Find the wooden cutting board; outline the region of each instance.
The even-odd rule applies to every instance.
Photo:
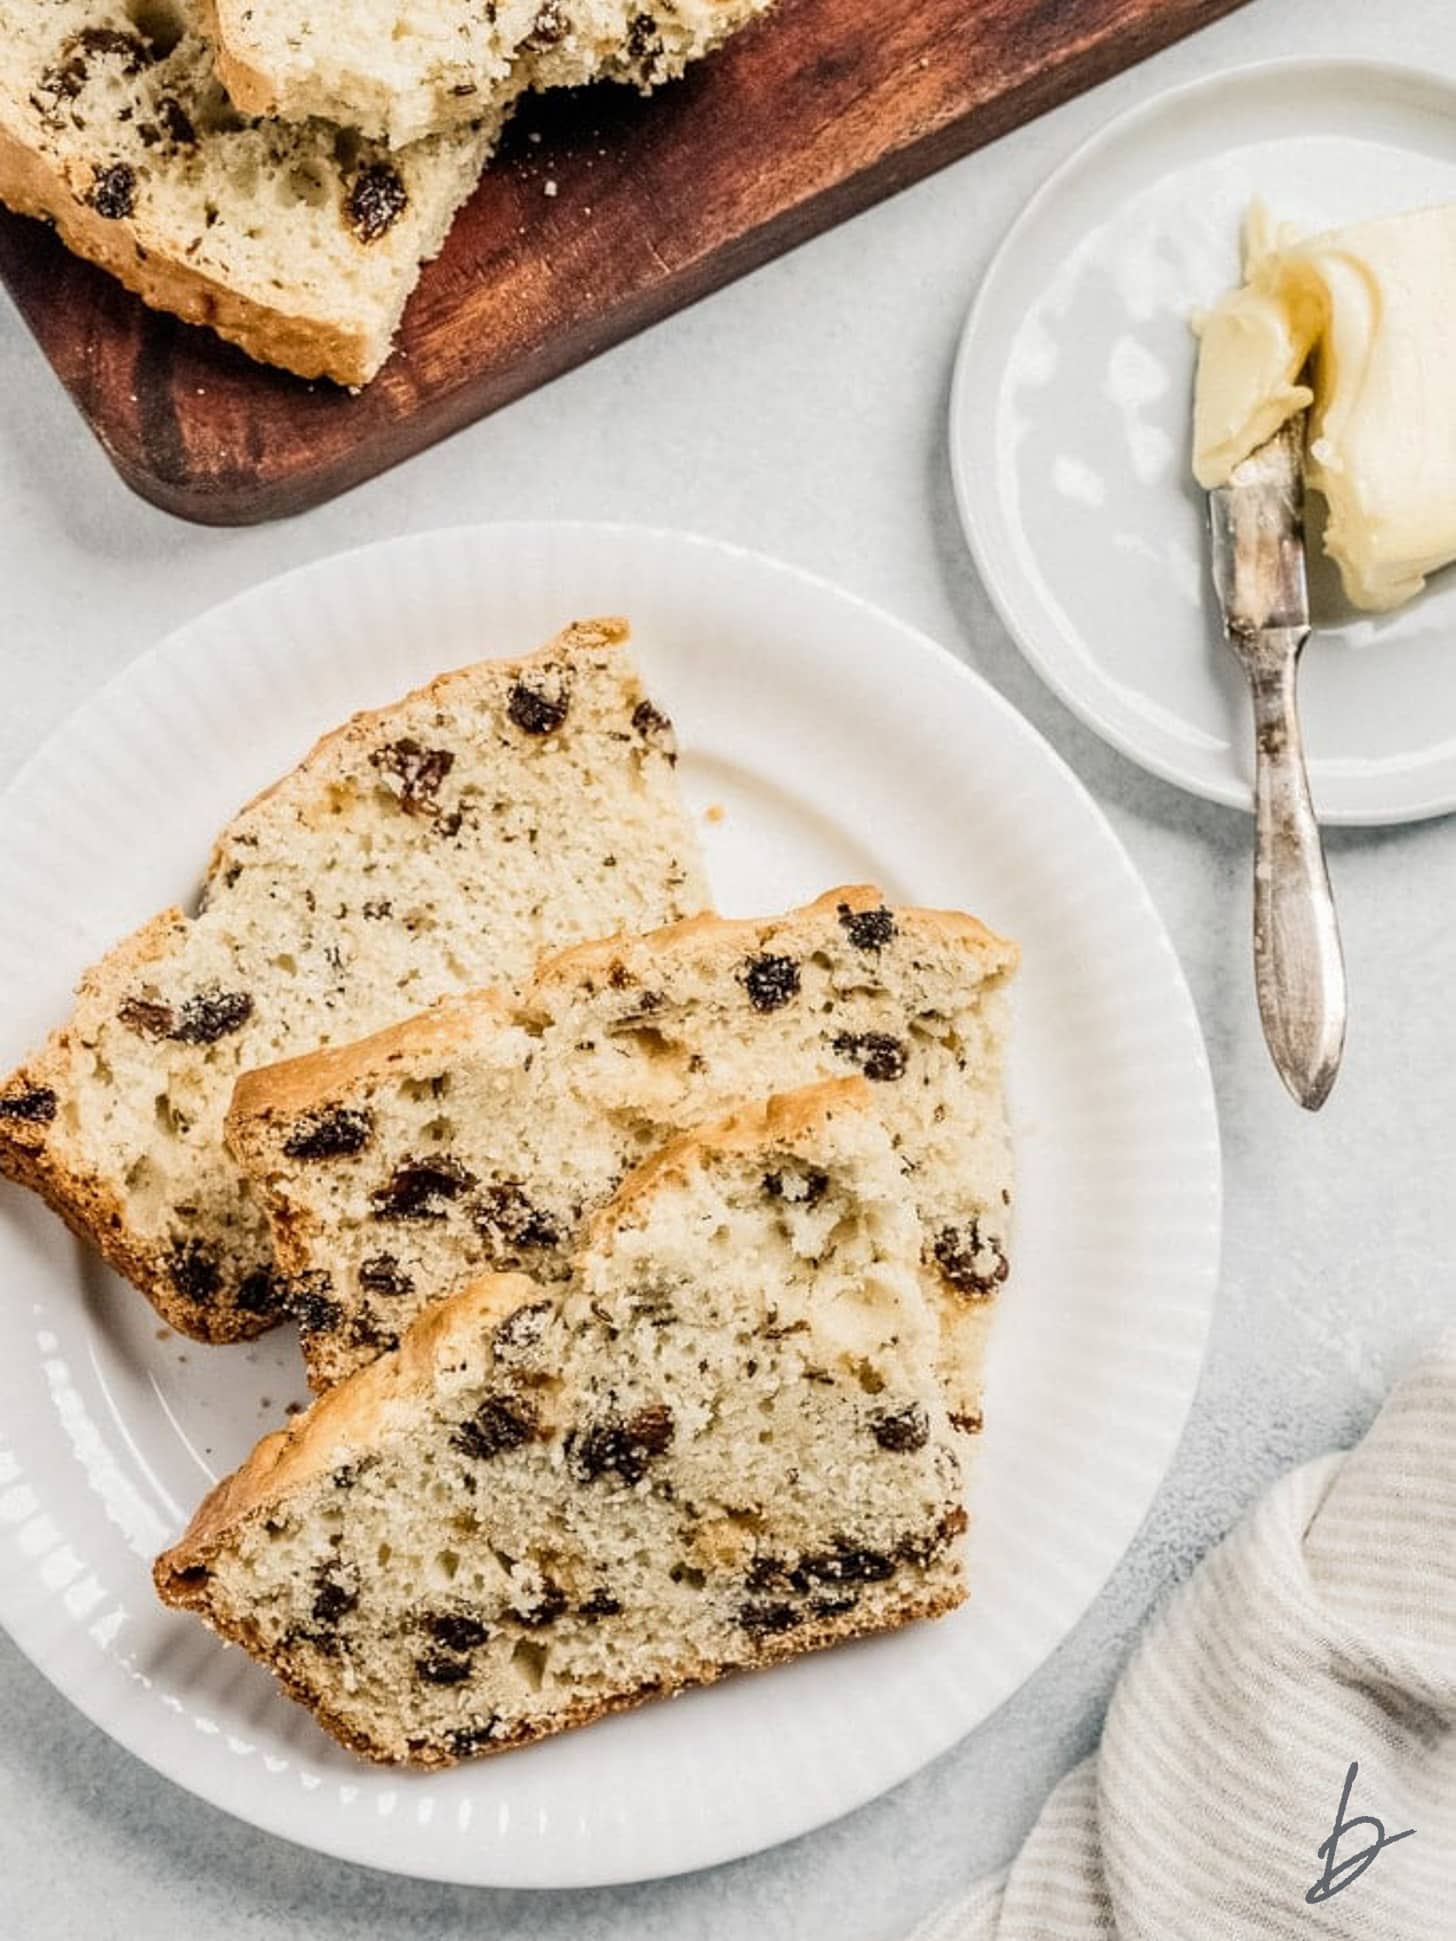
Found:
[[[649,100],[613,87],[529,102],[411,303],[396,357],[360,396],[261,368],[205,331],[151,313],[102,273],[72,259],[45,226],[0,212],[0,276],[70,394],[126,481],[150,501],[185,518],[225,526],[296,513],[365,480],[767,260],[1237,6],[1243,0],[780,0],[776,9],[716,57]]]

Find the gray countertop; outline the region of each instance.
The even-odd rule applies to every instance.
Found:
[[[0,306],[0,782],[94,686],[180,621],[240,587],[348,544],[465,520],[573,515],[679,525],[744,543],[819,570],[917,624],[964,656],[1026,713],[1094,790],[1147,880],[1187,971],[1214,1063],[1228,1177],[1223,1282],[1201,1392],[1178,1458],[1138,1539],[1084,1622],[1049,1663],[981,1730],[906,1785],[833,1827],[750,1861],[676,1881],[584,1894],[507,1894],[415,1884],[322,1859],[239,1825],[162,1781],[95,1731],[0,1638],[0,1937],[88,1941],[189,1930],[214,1940],[460,1937],[884,1938],[1013,1851],[1057,1776],[1093,1745],[1109,1691],[1147,1614],[1270,1478],[1293,1462],[1356,1435],[1397,1371],[1451,1312],[1456,1118],[1449,885],[1456,873],[1456,825],[1333,834],[1328,845],[1345,928],[1354,1015],[1345,1069],[1330,1107],[1311,1121],[1287,1102],[1265,1059],[1252,1000],[1247,938],[1249,824],[1145,776],[1080,727],[1021,660],[976,582],[951,504],[944,431],[950,365],[964,312],[990,253],[1025,196],[1088,133],[1125,105],[1213,67],[1280,53],[1369,54],[1456,69],[1456,12],[1443,0],[1256,0],[1247,9],[338,502],[291,523],[247,532],[212,532],[173,522],[127,494],[86,434],[11,310]]]

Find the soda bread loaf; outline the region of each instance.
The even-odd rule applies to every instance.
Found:
[[[959,1538],[966,1524],[960,1463],[934,1373],[935,1329],[918,1277],[919,1233],[899,1165],[859,1079],[783,1098],[674,1145],[634,1174],[596,1220],[570,1281],[548,1288],[516,1276],[482,1278],[419,1317],[397,1350],[335,1388],[213,1491],[155,1573],[160,1593],[260,1659],[336,1738],[371,1759],[437,1765],[522,1744],[683,1687],[951,1609],[965,1596]]]
[[[300,1048],[348,1041],[473,984],[520,979],[550,947],[703,909],[709,901],[689,820],[676,794],[672,727],[647,697],[625,650],[621,621],[578,624],[531,658],[484,663],[447,675],[381,712],[361,715],[323,739],[299,767],[241,812],[218,839],[195,919],[174,908],[156,917],[85,976],[73,1018],[0,1087],[0,1170],[36,1189],[181,1331],[216,1342],[255,1334],[279,1319],[280,1292],[266,1220],[223,1143],[223,1121],[238,1072]]]
[[[553,0],[499,0],[485,7],[472,0],[444,0],[429,9],[380,0],[329,13],[292,0],[209,0],[219,71],[237,105],[252,114],[329,117],[400,145],[500,112],[527,88],[577,87],[606,77],[647,89],[675,77],[769,7],[771,0]]]
[[[906,1169],[921,1219],[925,1269],[944,1334],[943,1367],[953,1410],[967,1429],[978,1425],[980,1359],[990,1305],[1008,1270],[1012,1170],[1003,1099],[1004,986],[1016,962],[1016,948],[967,916],[886,908],[877,889],[841,889],[777,921],[696,920],[649,935],[586,945],[548,963],[516,1000],[488,992],[445,1003],[364,1042],[244,1076],[228,1120],[228,1137],[270,1217],[314,1387],[326,1387],[392,1345],[424,1304],[487,1269],[523,1269],[548,1280],[566,1272],[582,1226],[632,1165],[668,1138],[746,1099],[858,1071]]]
[[[0,0],[6,60],[0,66],[0,199],[18,212],[52,221],[69,248],[104,267],[154,307],[212,328],[257,358],[303,375],[363,385],[382,365],[421,264],[439,252],[456,209],[473,188],[500,129],[502,109],[489,103],[456,120],[449,135],[396,152],[321,120],[289,125],[239,115],[214,73],[212,49],[199,31],[198,0]]]

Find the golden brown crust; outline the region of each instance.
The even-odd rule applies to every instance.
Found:
[[[665,959],[693,956],[704,942],[745,949],[758,948],[800,928],[811,928],[843,907],[856,914],[882,907],[885,899],[875,886],[857,885],[832,889],[811,903],[771,919],[727,919],[710,912],[630,938],[619,936],[571,947],[544,960],[517,1002],[500,990],[485,990],[445,1001],[416,1016],[353,1043],[255,1069],[239,1078],[227,1120],[228,1146],[258,1184],[265,1181],[270,1159],[267,1123],[273,1116],[288,1117],[390,1073],[391,1066],[416,1055],[450,1055],[470,1045],[478,1025],[530,1024],[542,994],[556,986],[608,979],[627,947]],[[965,913],[910,908],[894,911],[900,929],[991,953],[994,975],[1008,976],[1020,960],[1017,946]]]
[[[764,1639],[754,1662],[736,1665],[703,1660],[678,1676],[600,1699],[578,1701],[536,1727],[528,1725],[482,1746],[468,1757],[487,1756],[518,1749],[684,1691],[706,1687],[732,1675],[771,1668],[812,1651],[898,1629],[911,1622],[940,1618],[967,1601],[963,1581],[918,1586],[893,1606],[868,1617],[858,1610],[835,1619],[809,1620],[785,1636]],[[288,1695],[309,1709],[322,1727],[349,1750],[378,1764],[440,1769],[465,1762],[444,1745],[412,1748],[402,1758],[369,1740],[320,1703],[316,1690],[304,1687],[271,1654],[266,1661]]]
[[[173,1286],[164,1261],[129,1235],[119,1201],[107,1190],[56,1167],[45,1150],[29,1152],[13,1146],[0,1153],[0,1172],[34,1193],[61,1219],[77,1240],[94,1248],[113,1270],[142,1292],[165,1323],[193,1340],[218,1346],[250,1340],[277,1325],[277,1315],[254,1315],[232,1306],[216,1311],[198,1308]]]
[[[519,1306],[544,1299],[543,1290],[523,1275],[487,1275],[422,1313],[398,1346],[317,1399],[285,1428],[264,1437],[238,1471],[220,1481],[199,1506],[182,1538],[156,1561],[153,1580],[163,1601],[185,1608],[200,1608],[195,1572],[204,1568],[227,1533],[280,1495],[332,1470],[383,1434],[420,1396],[430,1393],[437,1368],[457,1339],[476,1340],[484,1329]]]
[[[595,1700],[579,1700],[536,1727],[527,1724],[464,1757],[489,1756],[521,1748],[687,1690],[706,1687],[730,1675],[772,1668],[809,1652],[898,1629],[911,1622],[941,1618],[965,1602],[967,1594],[963,1580],[921,1584],[894,1605],[867,1617],[860,1609],[835,1619],[809,1620],[785,1636],[764,1638],[754,1662],[735,1666],[702,1659],[678,1676]],[[221,1637],[250,1649],[265,1663],[287,1695],[312,1713],[319,1725],[348,1750],[377,1764],[437,1770],[464,1763],[464,1758],[444,1745],[410,1747],[402,1757],[360,1733],[353,1725],[327,1706],[317,1689],[298,1679],[280,1654],[258,1650],[241,1628],[225,1624],[200,1600],[189,1605],[180,1596],[166,1600],[196,1611]]]
[[[487,1274],[424,1310],[404,1334],[399,1346],[329,1389],[287,1427],[263,1439],[238,1471],[218,1484],[198,1509],[182,1539],[158,1560],[154,1576],[164,1601],[187,1603],[181,1579],[204,1563],[228,1529],[282,1493],[330,1471],[384,1431],[391,1419],[431,1390],[437,1367],[455,1351],[454,1344],[477,1341],[484,1328],[519,1306],[555,1296],[519,1274]],[[681,1170],[706,1162],[715,1153],[752,1150],[767,1143],[791,1142],[809,1135],[843,1111],[872,1111],[872,1094],[866,1080],[855,1075],[788,1092],[683,1135],[629,1173],[593,1225],[601,1231]]]
[[[265,1170],[268,1157],[267,1126],[275,1116],[288,1118],[361,1082],[388,1077],[391,1067],[409,1057],[454,1054],[483,1023],[508,1028],[519,1021],[508,993],[491,989],[440,1001],[412,1017],[352,1043],[331,1047],[242,1073],[236,1083],[226,1121],[227,1144],[234,1155],[250,1172]]]
[[[313,1713],[321,1726],[347,1748],[377,1763],[441,1767],[459,1763],[459,1755],[444,1743],[396,1749],[371,1739],[331,1709],[317,1687],[300,1680],[281,1653],[265,1649],[247,1621],[218,1611],[211,1596],[210,1562],[244,1521],[274,1511],[280,1499],[364,1453],[395,1427],[407,1427],[419,1402],[434,1392],[437,1373],[518,1308],[555,1297],[522,1275],[487,1275],[420,1314],[396,1350],[340,1382],[286,1428],[263,1439],[237,1473],[219,1483],[199,1507],[183,1537],[154,1565],[154,1583],[164,1603],[194,1612],[222,1636],[243,1646],[268,1665],[284,1690]],[[477,1749],[482,1753],[506,1752],[681,1690],[714,1682],[731,1671],[764,1668],[826,1646],[945,1614],[965,1600],[964,1580],[952,1569],[942,1569],[867,1616],[862,1609],[810,1620],[786,1634],[762,1638],[751,1666],[700,1661],[669,1680],[568,1706],[549,1720],[522,1727]],[[814,1085],[741,1110],[674,1141],[627,1177],[598,1223],[620,1221],[623,1211],[714,1153],[748,1151],[804,1139],[843,1111],[872,1111],[871,1087],[857,1076]]]
[[[885,907],[884,893],[874,885],[851,885],[829,890],[810,903],[773,918],[728,919],[709,912],[667,925],[630,942],[666,959],[695,953],[703,939],[748,949],[761,948],[798,925],[811,925],[837,912],[842,904],[853,914]],[[965,912],[897,907],[894,918],[900,929],[919,932],[930,938],[988,950],[999,960],[995,967],[999,974],[1009,974],[1019,963],[1019,948]],[[623,948],[623,939],[613,938],[573,946],[542,961],[530,990],[534,991],[608,975]]]
[[[20,214],[52,221],[69,250],[107,270],[151,307],[207,327],[256,358],[306,378],[326,377],[348,387],[366,384],[381,362],[381,348],[371,336],[318,318],[297,317],[259,304],[220,284],[151,244],[143,249],[125,224],[108,220],[74,194],[64,175],[42,156],[0,128],[0,201]]]
[[[486,989],[444,1000],[407,1019],[358,1040],[243,1072],[237,1081],[226,1123],[227,1144],[241,1164],[261,1163],[267,1143],[250,1134],[251,1121],[304,1109],[320,1096],[387,1073],[391,1065],[414,1053],[451,1052],[468,1040],[477,1019],[507,1025],[520,1019],[506,991]],[[449,702],[456,690],[488,676],[495,681],[514,678],[569,655],[625,648],[631,637],[630,624],[623,618],[609,616],[571,623],[543,647],[523,656],[479,663],[438,676],[383,709],[360,712],[318,739],[293,770],[248,801],[217,839],[209,874],[216,869],[218,854],[236,822],[285,790],[316,783],[319,774],[342,762],[361,743],[368,744],[389,719],[409,707]]]
[[[199,1307],[173,1285],[166,1260],[128,1229],[126,1209],[113,1190],[94,1175],[75,1171],[54,1149],[55,1125],[0,1117],[0,1173],[37,1193],[80,1239],[93,1245],[117,1272],[143,1292],[167,1323],[193,1339],[218,1344],[251,1339],[277,1324],[277,1314],[251,1314],[228,1302],[216,1308]],[[561,657],[623,647],[631,632],[625,619],[606,617],[571,624],[543,647],[525,655],[476,663],[446,672],[381,709],[360,713],[321,737],[295,767],[237,811],[215,843],[209,876],[215,871],[219,852],[243,818],[281,790],[318,787],[319,777],[406,708],[442,702],[483,679],[498,685]],[[79,988],[80,998],[113,988],[167,953],[192,920],[175,906],[155,916],[86,971]],[[0,1084],[0,1096],[32,1086],[53,1088],[64,1110],[78,1020],[75,1012],[36,1053]],[[397,1028],[403,1044],[414,1045],[413,1032],[427,1035],[457,1008],[509,1018],[505,996],[489,992],[463,1000],[450,1000]],[[251,1098],[254,1078],[265,1101],[281,1076],[285,1100],[292,1068],[312,1069],[313,1059],[303,1058],[242,1075],[239,1091]],[[356,1046],[314,1055],[350,1071],[355,1058],[385,1033]]]
[[[277,796],[316,783],[319,776],[346,761],[349,753],[369,745],[379,729],[412,708],[449,702],[458,693],[488,680],[493,686],[568,655],[624,648],[630,639],[630,624],[618,616],[571,622],[543,646],[523,655],[480,660],[446,671],[375,710],[360,710],[320,736],[293,767],[242,805],[220,835],[219,843],[225,840],[237,822]]]
[[[215,1314],[189,1301],[172,1283],[165,1261],[128,1229],[125,1208],[110,1187],[92,1173],[77,1172],[55,1148],[59,1116],[72,1085],[71,1068],[77,1030],[75,1013],[42,1047],[0,1083],[0,1099],[38,1087],[56,1093],[58,1118],[43,1123],[0,1117],[0,1174],[35,1192],[79,1239],[94,1246],[110,1266],[141,1290],[168,1324],[193,1338],[213,1342],[249,1339],[273,1325],[273,1319],[230,1310]],[[81,1004],[100,987],[120,982],[166,955],[187,916],[175,906],[153,917],[85,972],[77,991]]]
[[[624,1214],[674,1178],[706,1165],[714,1155],[793,1147],[848,1111],[874,1115],[874,1098],[867,1080],[856,1075],[820,1082],[740,1107],[726,1117],[678,1136],[642,1162],[623,1179],[612,1199],[593,1216],[584,1245],[590,1246],[611,1227],[620,1225]]]
[[[214,71],[237,109],[244,114],[254,116],[274,116],[277,112],[276,92],[267,76],[238,57],[231,47],[221,25],[217,0],[200,0],[203,31],[213,51]]]

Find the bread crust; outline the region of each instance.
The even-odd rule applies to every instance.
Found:
[[[217,0],[199,0],[199,10],[205,34],[213,50],[215,72],[236,108],[244,114],[254,116],[274,116],[277,112],[278,104],[276,90],[266,74],[240,58],[230,44],[230,38],[224,32]]]
[[[965,1584],[956,1580],[933,1588],[926,1583],[869,1618],[857,1610],[838,1619],[806,1620],[789,1637],[763,1639],[753,1664],[730,1665],[700,1660],[691,1671],[595,1701],[579,1701],[535,1727],[525,1725],[488,1742],[467,1757],[488,1756],[520,1749],[686,1690],[704,1688],[728,1677],[770,1668],[815,1650],[895,1630],[910,1622],[940,1618],[966,1602]],[[465,1762],[442,1747],[420,1747],[401,1755],[372,1741],[318,1702],[316,1693],[300,1684],[271,1654],[265,1660],[287,1695],[306,1706],[324,1729],[347,1749],[375,1764],[439,1771]]]
[[[460,1757],[441,1744],[398,1751],[361,1733],[292,1673],[280,1652],[266,1650],[246,1624],[229,1621],[213,1607],[208,1570],[219,1551],[243,1522],[272,1510],[282,1498],[364,1453],[395,1425],[407,1426],[416,1405],[433,1393],[437,1372],[517,1309],[560,1297],[522,1275],[486,1275],[422,1312],[398,1346],[325,1393],[287,1427],[263,1439],[238,1471],[218,1484],[198,1508],[182,1538],[156,1561],[152,1575],[162,1602],[197,1614],[225,1639],[241,1644],[267,1663],[282,1687],[345,1747],[374,1762],[436,1768],[457,1764]],[[700,1660],[670,1679],[572,1705],[548,1721],[521,1726],[477,1749],[484,1754],[508,1751],[690,1687],[708,1685],[733,1670],[765,1668],[821,1647],[945,1614],[965,1601],[965,1585],[958,1572],[948,1569],[903,1589],[896,1601],[867,1615],[862,1610],[806,1620],[789,1635],[761,1638],[753,1665],[739,1667]],[[751,1151],[808,1138],[839,1113],[872,1111],[870,1088],[861,1077],[824,1082],[747,1107],[671,1143],[630,1174],[596,1224],[619,1222],[622,1214],[681,1171],[705,1163],[714,1153]],[[956,1536],[966,1525],[961,1511],[946,1536]]]
[[[641,940],[665,957],[694,954],[703,937],[743,946],[758,946],[799,924],[810,925],[844,906],[852,913],[866,913],[886,905],[885,895],[876,885],[858,884],[831,889],[807,904],[775,918],[730,919],[710,912],[659,928]],[[894,909],[897,926],[921,930],[928,936],[988,950],[999,958],[998,974],[1009,975],[1019,964],[1018,945],[998,935],[976,918],[964,912],[914,907]],[[620,938],[572,946],[551,956],[540,965],[532,989],[543,989],[589,977],[599,966],[609,972],[614,951],[620,952]]]
[[[391,1066],[408,1057],[451,1054],[470,1041],[482,1025],[505,1028],[519,1023],[520,1013],[507,991],[490,989],[441,1000],[425,1010],[365,1038],[240,1073],[225,1124],[228,1148],[247,1170],[267,1164],[261,1136],[268,1121],[280,1113],[289,1117],[358,1080],[386,1077]]]
[[[628,1174],[611,1200],[592,1217],[584,1244],[589,1247],[610,1227],[620,1225],[624,1214],[671,1179],[701,1168],[715,1155],[778,1148],[794,1148],[846,1112],[873,1114],[874,1100],[868,1081],[857,1075],[820,1082],[745,1105],[712,1124],[680,1134],[651,1155]]]
[[[165,1601],[178,1601],[166,1587],[207,1561],[226,1531],[279,1492],[331,1471],[384,1429],[403,1404],[429,1393],[436,1369],[451,1356],[455,1343],[470,1341],[518,1307],[558,1296],[521,1274],[486,1274],[424,1310],[393,1349],[321,1395],[286,1427],[264,1438],[239,1470],[216,1487],[201,1504],[182,1539],[159,1559],[154,1577]],[[747,1107],[676,1140],[631,1171],[596,1220],[594,1231],[603,1229],[675,1172],[703,1164],[715,1153],[748,1151],[769,1141],[789,1143],[809,1135],[839,1113],[873,1109],[869,1085],[860,1077],[827,1081]]]
[[[56,1150],[54,1122],[32,1122],[0,1115],[0,1173],[35,1191],[79,1238],[92,1244],[116,1271],[142,1291],[168,1324],[195,1339],[218,1343],[250,1339],[278,1324],[278,1313],[251,1314],[231,1304],[201,1308],[172,1284],[166,1259],[128,1228],[125,1202],[94,1172],[77,1172]],[[360,712],[319,738],[291,770],[250,799],[236,812],[214,842],[206,876],[209,883],[219,874],[225,849],[249,817],[280,794],[313,792],[404,710],[449,702],[487,678],[495,688],[558,661],[624,649],[631,635],[627,621],[611,616],[572,623],[544,646],[525,654],[450,670],[379,709]],[[158,914],[86,970],[79,987],[80,998],[110,991],[165,955],[193,919],[175,906]],[[76,1011],[21,1066],[0,1081],[0,1098],[35,1087],[52,1089],[64,1103],[78,1030]],[[443,1028],[436,1012],[452,1013],[455,999],[400,1026],[405,1044],[417,1045],[420,1033]],[[505,998],[496,992],[470,999],[472,1016],[488,1011],[505,1022],[510,1015]],[[285,1073],[306,1058],[268,1069]],[[321,1056],[344,1060],[351,1047]]]
[[[346,754],[407,708],[446,702],[485,679],[493,684],[528,673],[569,655],[624,649],[631,640],[631,627],[624,618],[608,616],[570,622],[543,646],[521,655],[479,661],[446,671],[377,709],[358,711],[317,738],[292,768],[247,800],[221,832],[213,848],[214,866],[218,852],[241,819],[279,796],[313,783],[340,764]]]
[[[354,128],[399,150],[432,135],[451,134],[482,111],[509,109],[523,93],[582,87],[608,78],[649,92],[674,79],[769,10],[774,0],[711,0],[694,8],[671,4],[652,22],[657,30],[652,51],[634,50],[632,34],[637,9],[624,5],[612,32],[599,17],[573,20],[571,6],[561,9],[560,31],[544,41],[535,37],[536,8],[493,4],[458,25],[455,49],[462,85],[449,86],[438,69],[438,50],[413,58],[382,22],[359,59],[342,63],[294,41],[285,17],[257,32],[257,8],[247,0],[200,0],[219,75],[240,109],[295,120],[317,117]],[[390,72],[402,50],[404,73]]]
[[[165,1322],[191,1337],[217,1342],[251,1339],[275,1324],[277,1317],[257,1317],[232,1308],[206,1318],[171,1282],[164,1261],[128,1227],[125,1205],[95,1172],[79,1173],[59,1159],[47,1135],[50,1125],[0,1116],[0,1174],[36,1193],[78,1239],[93,1246],[114,1270],[144,1293]],[[78,989],[82,998],[98,983],[140,972],[166,954],[178,927],[189,921],[181,908],[171,907],[149,920],[85,973]],[[52,1034],[43,1047],[0,1083],[0,1098],[34,1089],[51,1090],[63,1099],[77,1029],[75,1015]]]
[[[487,1065],[514,1063],[520,1054],[507,1033],[538,1031],[569,1011],[577,991],[590,1006],[598,993],[676,986],[680,974],[691,984],[698,973],[721,982],[742,959],[780,952],[801,959],[853,929],[852,919],[888,909],[878,887],[860,884],[831,889],[808,905],[774,918],[729,919],[707,913],[647,933],[578,944],[545,960],[516,998],[496,990],[468,993],[352,1044],[253,1071],[239,1078],[226,1123],[226,1138],[270,1220],[279,1264],[290,1274],[327,1266],[327,1221],[286,1167],[280,1149],[295,1121],[311,1110],[359,1104],[403,1079],[476,1059]],[[992,993],[1012,975],[1019,961],[1018,947],[973,917],[954,911],[894,908],[891,914],[905,964],[921,957],[963,967],[968,1003]],[[956,1426],[970,1434],[980,1426],[980,1376],[996,1301],[955,1294],[929,1252],[936,1235],[926,1228],[924,1274],[939,1296],[945,1325],[946,1372]],[[320,1338],[304,1340],[310,1385],[319,1390],[338,1380],[358,1358]]]
[[[198,1506],[182,1538],[156,1561],[152,1575],[162,1601],[185,1608],[198,1608],[189,1578],[206,1567],[229,1531],[283,1493],[331,1471],[387,1430],[392,1420],[430,1390],[437,1366],[448,1357],[453,1340],[473,1337],[517,1308],[544,1299],[543,1289],[523,1275],[484,1275],[456,1295],[429,1308],[407,1332],[399,1346],[315,1400],[287,1426],[264,1437],[237,1471],[220,1481]]]
[[[941,1618],[967,1602],[964,1581],[952,1580],[935,1585],[925,1584],[869,1617],[858,1610],[836,1619],[808,1619],[788,1637],[762,1639],[754,1663],[734,1666],[700,1659],[689,1672],[592,1701],[578,1701],[537,1726],[523,1725],[484,1744],[468,1755],[453,1754],[442,1746],[420,1746],[400,1754],[366,1736],[320,1700],[317,1691],[299,1681],[276,1653],[255,1652],[290,1698],[307,1708],[320,1726],[344,1748],[374,1764],[440,1771],[474,1758],[514,1751],[687,1690],[706,1688],[729,1676],[768,1669],[819,1649],[896,1630],[911,1622]],[[203,1602],[188,1605],[182,1597],[164,1595],[165,1602],[193,1610],[227,1642],[248,1646],[243,1636],[233,1636],[217,1623]]]
[[[62,171],[0,127],[0,200],[17,213],[51,222],[70,251],[106,270],[152,308],[209,328],[253,357],[308,379],[327,378],[355,388],[368,382],[382,362],[381,346],[369,333],[259,304],[152,245],[143,250],[126,224],[108,220],[75,194]]]
[[[665,961],[695,955],[703,941],[750,949],[790,937],[796,928],[810,929],[842,906],[857,914],[883,907],[883,892],[869,884],[833,888],[805,906],[771,919],[731,919],[708,912],[625,941],[622,935],[571,947],[545,959],[517,1001],[499,990],[484,990],[445,1000],[414,1016],[345,1046],[313,1052],[239,1075],[226,1123],[229,1148],[259,1184],[266,1171],[266,1122],[274,1116],[294,1114],[356,1084],[387,1076],[391,1066],[417,1053],[449,1055],[470,1045],[478,1025],[529,1024],[547,990],[597,976],[607,979],[627,943]],[[1010,976],[1019,962],[1018,946],[961,912],[912,908],[896,910],[896,924],[938,940],[955,941],[991,952],[996,976]]]

